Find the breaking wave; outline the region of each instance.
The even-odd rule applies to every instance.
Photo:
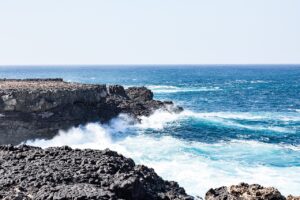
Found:
[[[243,83],[241,84],[248,83],[254,84],[265,83],[270,83],[273,81],[259,80],[236,80],[232,82],[236,83],[240,83],[238,84]]]
[[[231,112],[209,112],[199,113],[186,110],[180,113],[180,114],[161,111],[158,111],[149,117],[142,117],[142,123],[138,126],[143,127],[148,127],[152,128],[161,129],[165,127],[168,123],[176,121],[192,119],[209,122],[211,125],[229,127],[243,129],[262,131],[284,132],[289,133],[295,133],[297,130],[280,126],[271,125],[275,123],[261,124],[258,123],[254,124],[245,124],[241,123],[242,120],[251,121],[251,122],[274,121],[283,123],[294,122],[300,122],[300,114],[278,113],[261,113]]]
[[[214,91],[218,91],[222,89],[219,87],[212,87],[214,86],[206,87],[179,87],[175,86],[159,85],[147,85],[146,87],[150,89],[155,93],[170,93],[187,92],[199,92]]]
[[[144,164],[155,169],[156,172],[165,179],[178,181],[180,185],[184,187],[189,194],[204,196],[205,192],[210,188],[226,185],[236,184],[243,181],[250,183],[258,183],[267,186],[275,186],[286,195],[291,193],[297,195],[300,184],[299,176],[300,172],[300,147],[296,146],[279,144],[267,144],[262,142],[241,140],[221,141],[214,143],[206,143],[195,141],[189,141],[170,136],[162,135],[158,136],[149,134],[149,130],[166,130],[174,123],[182,119],[194,117],[194,118],[210,120],[230,119],[255,119],[268,118],[268,115],[263,115],[244,113],[198,113],[187,111],[177,114],[162,111],[158,111],[149,117],[142,117],[141,124],[133,124],[131,119],[125,115],[121,115],[107,124],[92,123],[65,131],[60,131],[58,135],[52,139],[48,140],[41,140],[27,141],[26,144],[44,147],[68,145],[74,148],[85,148],[102,149],[109,148],[134,159],[137,164]],[[278,117],[278,119],[286,120],[288,119]],[[221,120],[220,123],[225,123]]]

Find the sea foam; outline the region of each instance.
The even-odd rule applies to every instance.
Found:
[[[236,140],[213,143],[204,143],[180,139],[170,136],[161,135],[159,137],[147,134],[146,130],[152,129],[159,130],[167,128],[169,123],[188,117],[194,116],[199,117],[199,113],[188,111],[177,114],[162,111],[158,111],[149,117],[142,117],[141,124],[133,124],[131,119],[124,114],[107,124],[92,123],[65,131],[61,131],[55,138],[48,140],[42,140],[26,141],[27,144],[44,147],[68,145],[74,148],[85,148],[102,149],[109,148],[134,159],[137,164],[144,164],[155,169],[156,172],[165,179],[178,181],[180,185],[184,187],[189,194],[204,196],[205,192],[210,188],[226,185],[236,184],[243,181],[250,183],[258,183],[267,186],[275,186],[284,194],[298,194],[300,186],[299,173],[300,175],[300,148],[296,146],[269,144],[253,141]]]
[[[255,113],[237,112],[233,113],[229,112],[219,112],[199,113],[186,110],[178,114],[177,113],[173,113],[161,111],[157,111],[149,117],[142,117],[142,123],[138,126],[146,128],[148,127],[152,128],[161,129],[165,127],[168,123],[182,120],[193,119],[209,122],[213,125],[218,126],[222,126],[235,128],[252,130],[261,131],[267,131],[287,133],[294,133],[297,131],[294,129],[273,125],[273,123],[266,125],[249,125],[243,124],[237,121],[238,120],[263,121],[274,120],[278,122],[282,121],[285,122],[300,122],[300,114],[294,115],[279,113]]]
[[[187,92],[202,92],[213,91],[217,91],[222,90],[220,89],[222,88],[213,86],[201,87],[179,87],[175,86],[161,85],[146,85],[146,87],[150,89],[155,93],[170,93]]]

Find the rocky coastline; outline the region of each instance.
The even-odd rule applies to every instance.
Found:
[[[33,199],[41,200],[52,199],[58,200],[73,199],[137,199],[143,199],[147,200],[158,199],[181,199],[188,200],[193,198],[185,193],[184,189],[178,186],[176,182],[165,181],[156,174],[153,169],[140,165],[135,165],[134,161],[108,149],[103,151],[86,149],[87,150],[72,149],[66,146],[62,147],[44,149],[22,145],[17,147],[10,145],[0,146],[0,199],[22,199],[26,200]]]
[[[143,199],[179,200],[202,199],[202,198],[189,196],[176,182],[163,180],[152,169],[142,165],[136,165],[133,160],[110,150],[72,149],[66,146],[62,147],[54,147],[45,149],[24,145],[14,146],[28,139],[45,138],[50,138],[56,135],[58,131],[90,122],[106,122],[122,113],[127,114],[138,121],[140,116],[148,116],[157,109],[163,109],[172,112],[180,112],[183,108],[174,106],[172,102],[164,102],[153,99],[153,93],[145,87],[131,87],[126,89],[119,85],[97,85],[65,82],[59,79],[0,79],[0,199],[30,200],[35,199],[54,199],[58,200],[73,199],[132,199],[136,200]],[[264,187],[257,184],[250,185],[245,183],[212,189],[206,193],[205,200],[300,200],[300,197],[284,196],[276,189],[272,187]]]
[[[68,146],[58,147],[53,147],[44,149],[25,145],[16,146],[10,145],[0,145],[0,199],[11,200],[64,200],[71,199],[76,200],[99,199],[154,200],[195,200],[203,198],[189,196],[183,188],[173,181],[165,181],[155,173],[153,169],[147,167],[142,165],[136,165],[133,160],[108,149],[104,150],[98,150],[84,149],[86,150],[72,149]],[[264,187],[257,184],[250,185],[242,182],[241,184],[228,187],[222,187],[210,190],[206,193],[205,200],[299,200],[300,198],[291,196],[285,197],[276,189],[272,187]]]
[[[141,115],[149,116],[154,110],[161,109],[171,110],[176,112],[182,110],[182,108],[174,106],[172,102],[164,102],[153,99],[153,93],[148,89],[144,87],[131,87],[126,89],[119,85],[89,84],[74,83],[66,82],[59,78],[54,79],[0,79],[0,144],[17,144],[30,139],[44,138],[46,139],[51,138],[57,134],[59,130],[65,130],[75,126],[82,125],[91,122],[106,122],[122,113],[125,113],[138,120]]]

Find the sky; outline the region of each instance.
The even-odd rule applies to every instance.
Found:
[[[130,64],[300,64],[300,0],[41,0],[0,0],[0,65],[83,65]]]

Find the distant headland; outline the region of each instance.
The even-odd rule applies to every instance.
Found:
[[[69,128],[90,122],[106,122],[122,113],[125,113],[137,120],[142,115],[149,116],[154,110],[161,109],[176,111],[181,111],[182,108],[173,106],[173,103],[169,101],[164,102],[153,99],[153,95],[152,91],[144,87],[131,87],[126,89],[122,86],[118,85],[92,84],[86,84],[65,82],[59,77],[54,79],[0,79],[0,112],[1,116],[0,127],[0,144],[18,144],[23,141],[30,139],[41,138],[51,138],[61,129],[65,130]]]

